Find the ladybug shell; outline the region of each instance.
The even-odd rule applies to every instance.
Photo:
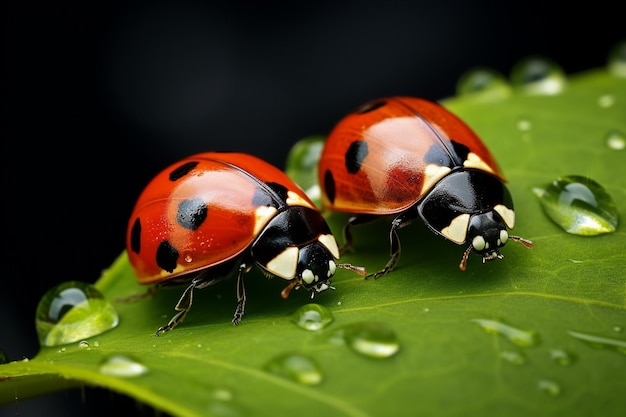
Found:
[[[279,169],[260,159],[247,154],[209,152],[191,156],[170,166],[158,174],[146,187],[138,199],[129,221],[127,237],[127,251],[138,280],[142,284],[158,283],[181,275],[221,264],[242,255],[277,212],[286,206],[315,207],[303,191]]]
[[[323,190],[322,201],[324,206],[333,210],[353,213],[383,215],[399,213],[414,204],[432,189],[437,182],[456,168],[468,168],[488,172],[504,182],[504,177],[495,160],[481,140],[463,121],[440,105],[423,99],[408,97],[393,97],[368,102],[341,120],[328,136],[319,163],[319,180]]]

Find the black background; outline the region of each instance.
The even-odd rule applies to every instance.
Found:
[[[602,1],[564,6],[548,2],[418,1],[334,1],[306,2],[238,0],[219,4],[196,2],[50,2],[44,6],[25,2],[3,6],[2,148],[3,216],[0,304],[0,347],[12,361],[34,356],[38,349],[34,327],[35,305],[46,290],[67,279],[94,282],[123,249],[127,218],[140,190],[159,169],[187,155],[208,150],[232,150],[253,153],[282,168],[290,145],[305,136],[327,133],[337,120],[362,102],[382,96],[405,94],[436,100],[454,95],[457,78],[470,68],[485,65],[508,75],[515,62],[532,54],[550,57],[570,74],[606,65],[608,51],[626,36],[622,16]],[[39,407],[45,407],[45,415],[99,414],[98,403],[130,408],[132,413],[153,413],[127,399],[94,389],[79,393],[66,393],[0,407],[0,415],[37,415]]]

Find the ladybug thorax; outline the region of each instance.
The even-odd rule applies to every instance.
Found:
[[[505,245],[509,237],[506,224],[498,214],[494,211],[490,211],[485,213],[476,214],[471,217],[467,236],[473,250],[482,256],[483,262],[495,259],[501,259],[503,256],[499,253],[499,249]]]

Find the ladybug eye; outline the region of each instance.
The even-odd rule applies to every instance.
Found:
[[[472,241],[472,245],[475,250],[480,251],[484,250],[487,246],[485,241],[483,237],[479,235],[475,237],[474,237]]]
[[[509,235],[508,237],[508,232],[505,230],[501,230],[500,233],[500,238],[498,242],[498,246],[505,246],[503,245],[507,242]]]

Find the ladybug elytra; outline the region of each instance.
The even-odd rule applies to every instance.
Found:
[[[206,287],[237,273],[237,304],[232,321],[237,326],[244,314],[246,295],[243,276],[255,265],[267,275],[281,278],[289,282],[281,294],[286,299],[292,289],[303,288],[311,292],[311,297],[332,287],[331,280],[337,268],[347,268],[364,275],[362,268],[346,264],[337,264],[340,255],[336,241],[322,215],[302,190],[284,173],[272,165],[256,157],[241,153],[208,152],[191,156],[168,167],[151,180],[139,197],[129,221],[127,236],[127,251],[139,283],[161,286],[187,285],[176,306],[177,312],[168,323],[157,330],[157,335],[173,328],[183,320],[191,307],[194,290]]]
[[[517,241],[529,248],[533,246],[532,241],[508,234],[516,222],[512,198],[505,184],[505,178],[496,161],[482,141],[463,121],[440,105],[426,100],[410,97],[391,97],[368,102],[338,122],[327,138],[320,158],[318,170],[319,182],[322,188],[322,204],[329,209],[352,214],[344,229],[344,250],[352,244],[351,227],[385,216],[393,216],[389,233],[390,247],[390,258],[384,268],[372,275],[377,278],[391,271],[397,265],[401,251],[397,230],[420,219],[435,233],[459,245],[467,245],[459,266],[464,271],[471,251],[478,253],[484,262],[504,258],[499,249],[509,240]]]

